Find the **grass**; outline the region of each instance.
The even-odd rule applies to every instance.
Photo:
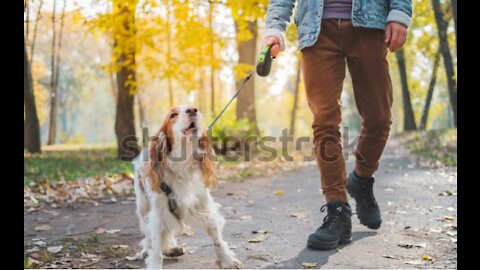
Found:
[[[447,166],[452,167],[457,167],[457,129],[438,129],[440,130],[417,131],[405,132],[398,135],[397,136],[405,147],[412,153],[416,155],[431,161],[438,161]]]
[[[43,153],[34,155],[24,154],[24,185],[34,182],[45,180],[51,182],[58,181],[62,179],[69,180],[76,180],[83,177],[108,176],[114,176],[123,173],[133,173],[133,168],[131,162],[121,161],[116,158],[116,150],[114,146],[97,145],[85,146],[60,145],[56,146],[43,146]]]

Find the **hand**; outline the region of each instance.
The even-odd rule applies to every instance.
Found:
[[[270,49],[271,56],[276,57],[280,52],[280,40],[274,36],[268,36],[266,37],[265,37],[262,43],[262,46],[269,45],[271,45],[271,51]]]
[[[385,34],[385,43],[387,43],[391,52],[393,52],[401,48],[404,44],[406,40],[407,31],[407,27],[404,25],[400,23],[396,22],[389,22],[386,27]]]

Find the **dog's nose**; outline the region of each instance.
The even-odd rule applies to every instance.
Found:
[[[187,109],[186,112],[190,116],[192,117],[197,115],[198,110],[195,108],[191,108],[193,109]]]

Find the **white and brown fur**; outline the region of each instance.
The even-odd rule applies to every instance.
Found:
[[[210,158],[213,153],[201,113],[196,109],[187,105],[172,107],[161,127],[150,141],[148,149],[148,159],[143,151],[134,162],[134,182],[137,210],[141,230],[145,237],[141,242],[142,250],[136,254],[136,258],[145,258],[147,268],[152,269],[162,268],[163,256],[179,256],[184,254],[184,250],[176,244],[175,233],[181,232],[188,226],[207,233],[213,240],[214,251],[216,255],[216,265],[221,268],[241,268],[242,264],[228,247],[222,236],[225,220],[219,211],[219,206],[210,195],[209,188],[217,186],[217,178]],[[162,180],[173,190],[172,194],[178,204],[176,212],[179,219],[169,212],[167,195],[159,189]],[[184,158],[174,160],[172,157],[181,157],[183,148]],[[195,151],[199,154],[194,156]]]

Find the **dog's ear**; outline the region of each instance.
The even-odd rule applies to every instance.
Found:
[[[166,166],[167,157],[169,152],[168,138],[166,134],[160,130],[157,136],[151,139],[149,146],[149,155],[147,163],[144,170],[145,175],[149,178],[151,182],[151,186],[153,191],[160,192],[160,185],[164,178],[164,174]]]
[[[204,131],[199,139],[199,147],[202,153],[201,163],[202,161],[203,180],[206,187],[212,187],[216,189],[218,185],[218,178],[215,172],[214,165],[212,161],[215,157],[215,153],[211,145],[211,140],[206,131]]]

